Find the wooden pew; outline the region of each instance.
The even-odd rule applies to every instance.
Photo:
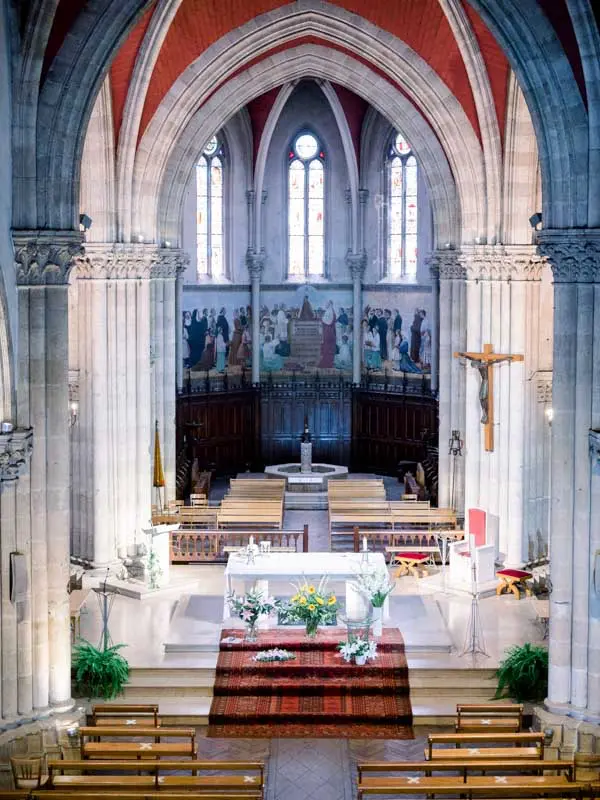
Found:
[[[46,790],[36,790],[19,794],[14,792],[10,794],[0,791],[0,800],[12,800],[12,798],[27,798],[27,800],[77,800],[119,800],[124,797],[140,800],[189,800],[197,796],[203,800],[262,800],[263,794],[259,791],[205,791],[201,789],[196,791],[185,790],[181,791],[167,789],[153,790],[122,787],[118,790],[109,790],[96,787],[82,787],[77,789],[65,790],[50,789]]]
[[[75,790],[80,788],[117,789],[121,787],[139,789],[189,789],[219,791],[262,792],[264,787],[264,761],[227,761],[211,760],[177,761],[165,760],[140,762],[135,760],[49,760],[48,765],[50,786],[64,790]],[[237,773],[212,775],[200,774],[206,772]],[[90,772],[114,774],[86,774]],[[187,774],[170,774],[174,772]]]
[[[420,772],[427,776],[431,776],[435,772],[459,772],[464,782],[471,773],[488,773],[497,774],[507,772],[513,772],[535,774],[541,774],[548,772],[564,773],[569,780],[573,780],[574,772],[574,761],[530,759],[505,763],[494,760],[467,760],[461,762],[451,761],[396,762],[382,761],[363,762],[357,765],[359,782],[362,778],[364,773],[380,773]]]
[[[519,704],[457,704],[457,718],[455,726],[456,732],[487,732],[491,730],[501,730],[507,732],[521,732],[522,724],[523,706]]]
[[[450,795],[460,795],[469,798],[503,798],[547,796],[570,797],[582,797],[585,792],[589,790],[589,785],[569,781],[566,775],[562,774],[557,776],[508,775],[494,776],[468,776],[465,781],[463,777],[429,776],[383,776],[363,778],[358,787],[358,800],[369,795],[387,795],[391,796],[412,795],[425,795],[433,797],[440,797]]]
[[[450,508],[432,508],[426,509],[398,508],[400,509],[389,509],[392,516],[393,526],[399,525],[405,528],[409,527],[424,526],[429,528],[442,526],[449,527],[456,527],[456,512]]]
[[[186,757],[197,758],[196,732],[193,728],[151,727],[136,727],[135,732],[125,726],[84,726],[79,729],[81,740],[80,753],[82,759],[89,758],[106,759],[149,758],[172,757],[170,758]],[[163,742],[163,738],[183,739],[183,742]],[[148,742],[131,741],[132,737],[152,740]],[[120,741],[105,741],[114,738]],[[128,737],[129,741],[123,741],[123,737]]]
[[[218,507],[198,506],[185,506],[180,508],[179,512],[174,519],[184,528],[209,527],[216,527],[218,511]]]
[[[92,725],[97,726],[111,726],[122,725],[131,727],[136,726],[147,726],[151,725],[155,727],[159,724],[158,717],[159,709],[159,705],[139,704],[122,704],[111,703],[107,704],[95,704],[92,708]]]
[[[241,526],[245,528],[257,527],[255,528],[266,527],[275,528],[281,530],[283,525],[283,516],[281,510],[258,509],[254,510],[246,507],[247,508],[227,508],[219,510],[217,517],[217,528],[236,527]]]
[[[540,733],[498,733],[451,733],[429,734],[425,756],[426,760],[458,761],[466,759],[489,760],[502,760],[511,761],[523,759],[544,758],[544,735]],[[454,745],[456,749],[451,749],[448,745]]]

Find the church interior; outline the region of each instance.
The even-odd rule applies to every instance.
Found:
[[[0,797],[205,797],[241,800],[350,800],[369,796],[580,797],[600,794],[600,6],[592,0],[219,0],[0,0]]]

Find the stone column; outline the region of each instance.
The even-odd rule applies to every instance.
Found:
[[[15,257],[19,295],[19,343],[18,426],[34,428],[34,446],[31,465],[32,597],[34,709],[50,705],[58,709],[71,707],[70,650],[70,627],[67,587],[69,572],[70,509],[69,496],[70,464],[68,377],[68,277],[76,256],[82,252],[81,235],[74,231],[14,231]]]
[[[364,251],[359,253],[347,253],[346,258],[346,262],[349,268],[352,277],[353,291],[353,328],[352,353],[353,357],[352,366],[352,382],[355,386],[360,384],[361,380],[361,367],[362,345],[361,337],[362,303],[362,282],[366,265],[366,254]]]
[[[591,465],[591,499],[590,518],[597,522],[591,526],[590,547],[590,552],[592,559],[590,579],[590,587],[588,651],[588,718],[600,725],[600,525],[598,521],[600,517],[600,426],[595,430],[589,430],[589,449]],[[600,300],[600,287],[596,284],[597,301]]]
[[[456,470],[448,451],[452,430],[459,430],[464,441],[465,435],[465,374],[457,359],[453,358],[453,353],[466,348],[466,329],[465,268],[460,262],[458,252],[444,250],[434,252],[431,257],[431,269],[439,275],[439,453],[438,480],[438,504],[443,507],[451,507],[453,493],[456,509],[462,514],[464,510],[464,457],[456,457]],[[454,493],[452,491],[453,470],[455,483]]]
[[[258,252],[248,249],[246,256],[246,261],[251,283],[252,338],[252,384],[256,386],[260,383],[260,287],[265,255],[264,251]]]
[[[86,516],[89,529],[88,547],[85,553],[74,553],[96,569],[117,568],[120,558],[134,554],[136,543],[143,541],[142,528],[147,526],[150,515],[152,463],[151,459],[153,422],[150,373],[152,308],[150,300],[151,271],[160,260],[160,251],[152,245],[93,244],[86,246],[86,258],[77,263],[77,322],[80,392],[78,427],[78,461],[92,465],[89,476],[73,474],[73,490],[87,510]],[[175,379],[174,276],[173,289],[169,299],[171,328],[166,348],[164,327],[160,330],[162,347],[169,352],[168,366],[174,407]],[[162,381],[160,396],[164,406],[165,391]],[[163,280],[156,283],[163,292]],[[160,303],[164,309],[164,298],[161,292]]]
[[[19,715],[31,713],[33,704],[32,665],[31,593],[32,587],[31,537],[29,524],[23,526],[19,506],[19,476],[27,470],[32,448],[32,430],[16,430],[10,433],[0,434],[0,526],[2,533],[0,540],[0,593],[1,597],[0,658],[0,727],[15,720]],[[24,588],[24,592],[15,602],[11,597],[11,553],[19,553],[25,559],[27,584]]]
[[[439,386],[439,311],[440,298],[439,264],[430,257],[425,261],[429,268],[432,285],[431,336],[431,372],[430,376],[432,393],[437,393]]]
[[[597,653],[591,643],[591,629],[597,630],[597,596],[591,590],[598,522],[591,514],[594,501],[589,431],[600,428],[600,333],[600,229],[541,230],[539,249],[548,259],[554,274],[554,331],[551,513],[550,531],[552,592],[550,598],[550,664],[547,708],[556,713],[567,713],[584,718],[596,716],[598,709],[589,708],[590,698],[596,704],[599,695]]]

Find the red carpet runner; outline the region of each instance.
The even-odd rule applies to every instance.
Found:
[[[302,630],[279,629],[261,632],[257,643],[221,644],[217,665],[213,699],[210,711],[208,736],[224,738],[332,737],[339,738],[413,739],[408,669],[403,639],[399,629],[386,629],[378,644],[378,659],[362,667],[346,663],[337,652],[337,644],[346,638],[346,630],[341,628],[320,629],[315,640],[308,639]],[[274,647],[284,648],[296,653],[296,659],[287,662],[259,663],[251,660],[255,652]],[[243,636],[243,632],[239,630],[222,630],[222,637]]]

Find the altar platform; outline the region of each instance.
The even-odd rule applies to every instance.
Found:
[[[127,643],[123,652],[131,666],[131,677],[121,701],[126,702],[159,702],[166,723],[207,725],[215,677],[217,649],[222,620],[225,579],[223,565],[173,566],[171,588],[143,601],[123,596],[116,597],[109,627],[113,643]],[[443,576],[440,571],[425,581],[410,577],[399,578],[390,600],[390,623],[400,629],[405,640],[415,726],[433,726],[451,722],[457,702],[487,702],[493,695],[495,687],[494,671],[509,646],[526,642],[543,643],[543,627],[536,622],[535,608],[529,599],[516,600],[512,595],[484,597],[479,604],[488,657],[462,655],[471,602],[469,597],[444,591]],[[99,609],[92,592],[83,607],[81,617],[81,635],[96,645],[99,641],[101,629]],[[291,595],[290,583],[273,583],[270,588],[276,596]]]

